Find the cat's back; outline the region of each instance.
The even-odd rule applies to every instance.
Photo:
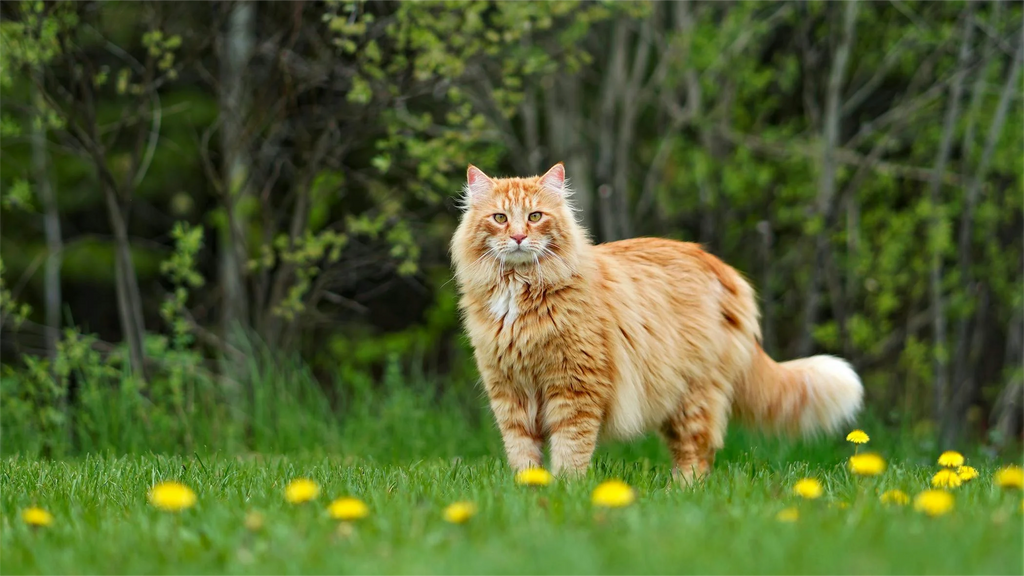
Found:
[[[599,294],[604,302],[621,310],[628,309],[626,316],[673,317],[701,318],[699,323],[704,324],[720,315],[731,325],[751,334],[758,334],[756,304],[752,288],[740,273],[703,249],[699,244],[659,238],[635,238],[593,246],[600,273]]]
[[[700,244],[661,238],[642,237],[606,243],[594,246],[595,252],[610,268],[636,278],[663,276],[689,278],[698,277],[718,280],[728,291],[733,292],[739,289],[738,283],[743,283],[742,279],[736,271],[716,257],[703,249]]]
[[[682,257],[684,258],[703,251],[700,244],[663,238],[649,237],[639,237],[598,244],[594,246],[595,251],[601,254],[619,259],[640,263],[649,262],[657,263],[662,262],[666,263]]]

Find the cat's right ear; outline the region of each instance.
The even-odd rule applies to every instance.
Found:
[[[469,165],[467,171],[466,197],[465,201],[468,207],[472,205],[491,192],[494,188],[494,181],[482,171],[473,165]]]

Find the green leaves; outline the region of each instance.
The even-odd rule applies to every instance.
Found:
[[[56,4],[48,12],[43,2],[21,1],[14,9],[20,12],[21,18],[6,18],[0,24],[0,89],[11,88],[16,74],[26,74],[31,70],[45,65],[59,53],[60,47],[59,37],[76,26],[79,21],[74,7],[66,4]]]
[[[204,282],[203,277],[195,271],[195,261],[197,253],[203,248],[203,229],[199,227],[193,227],[186,223],[177,222],[171,232],[171,236],[175,241],[175,250],[171,257],[160,265],[161,273],[169,277],[173,283],[196,287],[202,286]]]
[[[163,32],[159,30],[152,30],[143,34],[141,40],[142,45],[147,49],[149,55],[155,58],[165,56],[172,53],[181,46],[182,39],[179,35],[165,36]]]
[[[357,76],[352,79],[352,86],[346,98],[351,102],[357,104],[368,104],[371,100],[373,95],[371,87],[368,81],[364,78]]]
[[[13,210],[32,211],[33,207],[32,202],[33,194],[28,181],[23,178],[20,178],[15,180],[8,186],[3,189],[2,196],[0,196],[0,206],[8,210]]]
[[[173,293],[163,302],[160,311],[161,316],[171,327],[176,349],[183,350],[192,342],[192,327],[185,317],[189,289],[203,286],[205,282],[204,278],[197,270],[196,258],[203,245],[203,228],[193,227],[183,222],[177,222],[170,233],[175,242],[174,251],[170,258],[160,264],[160,270],[174,285]]]
[[[0,260],[0,326],[9,323],[15,328],[21,325],[27,318],[31,312],[31,307],[24,303],[18,303],[14,298],[7,286],[4,277],[4,265],[3,260]]]
[[[307,230],[306,234],[298,238],[292,243],[287,235],[281,234],[274,240],[274,253],[265,252],[261,259],[250,261],[250,269],[257,269],[261,266],[271,266],[278,261],[292,267],[296,280],[288,287],[286,296],[272,309],[273,314],[289,321],[294,321],[306,308],[306,298],[309,294],[313,282],[323,269],[339,261],[343,250],[349,239],[349,235],[326,229],[315,234]]]

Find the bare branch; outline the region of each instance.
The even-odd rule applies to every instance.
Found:
[[[875,92],[884,80],[886,76],[910,43],[908,39],[911,33],[907,31],[887,53],[871,78],[862,85],[843,103],[842,112],[844,116],[857,109],[860,104]]]
[[[160,135],[162,116],[162,110],[159,95],[157,90],[151,90],[151,94],[153,101],[153,120],[149,135],[149,138],[145,154],[132,182],[133,187],[137,187],[143,181],[154,156],[156,148]]]

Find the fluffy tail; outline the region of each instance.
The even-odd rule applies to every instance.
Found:
[[[853,419],[860,410],[863,402],[863,388],[860,379],[849,364],[843,360],[832,356],[820,355],[776,364],[758,345],[751,366],[744,380],[736,389],[735,410],[741,419],[765,429],[810,435],[820,432],[833,431]]]

